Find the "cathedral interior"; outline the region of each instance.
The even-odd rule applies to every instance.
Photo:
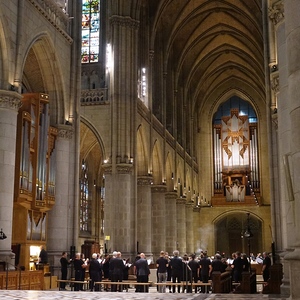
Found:
[[[90,257],[93,252],[104,253],[121,250],[123,257],[134,258],[138,252],[144,252],[149,259],[155,260],[162,249],[171,253],[177,249],[182,253],[199,253],[202,249],[213,255],[217,250],[229,257],[235,251],[255,254],[266,251],[283,264],[284,278],[281,291],[296,300],[300,293],[298,284],[300,264],[300,187],[296,185],[300,174],[300,34],[299,1],[295,0],[85,0],[79,1],[57,0],[9,0],[0,3],[0,259],[33,271],[41,244],[47,249],[50,265],[58,266],[62,251],[81,252]]]

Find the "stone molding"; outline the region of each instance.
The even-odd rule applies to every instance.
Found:
[[[135,29],[137,30],[139,27],[139,21],[135,20],[128,16],[122,16],[114,15],[110,17],[110,24],[113,26],[118,25],[116,26],[126,27],[130,28]]]
[[[271,76],[271,88],[276,95],[279,91],[279,74],[275,74],[277,75]]]
[[[181,205],[185,205],[187,203],[186,199],[182,198],[177,198],[176,200],[176,204]]]
[[[104,174],[107,175],[111,175],[112,173],[112,165],[110,164],[103,164],[102,166],[104,170]]]
[[[168,188],[164,185],[152,185],[151,188],[151,192],[154,193],[165,193],[167,189]]]
[[[186,201],[185,206],[186,204],[186,208],[192,208],[194,206],[194,202],[192,201]]]
[[[133,165],[131,164],[118,164],[117,163],[116,168],[117,173],[122,174],[128,174],[132,173],[133,169]]]
[[[73,136],[74,131],[72,126],[68,125],[58,125],[57,127],[58,131],[58,135],[56,135],[60,138],[70,140],[74,137]]]
[[[276,25],[284,20],[284,6],[283,1],[280,0],[269,7],[268,12],[269,10],[268,15],[270,19],[273,23],[275,25]]]
[[[9,109],[13,110],[18,111],[21,106],[22,106],[22,102],[21,101],[22,95],[14,91],[10,91],[0,90],[0,108]]]
[[[137,185],[142,186],[148,186],[152,184],[153,183],[153,179],[152,176],[139,176],[137,179]]]
[[[198,213],[200,213],[200,207],[198,206],[194,207],[193,208],[193,212]]]
[[[178,196],[177,192],[167,192],[165,195],[165,199],[168,200],[173,200],[175,201],[178,197]]]

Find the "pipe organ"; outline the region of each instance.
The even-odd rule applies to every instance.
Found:
[[[14,204],[13,247],[20,249],[20,263],[26,267],[29,266],[30,256],[29,247],[33,245],[39,245],[46,244],[46,238],[47,212],[52,208],[55,203],[55,177],[56,161],[55,142],[58,130],[50,125],[49,102],[49,96],[45,94],[39,93],[37,94],[24,94],[21,107],[18,114],[17,135],[16,158]]]

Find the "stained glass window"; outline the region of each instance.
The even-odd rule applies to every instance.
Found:
[[[89,196],[88,174],[86,164],[83,160],[82,165],[81,171],[80,186],[80,231],[83,232],[90,232],[91,228],[90,229],[91,223],[90,215],[91,211],[91,200]]]
[[[81,60],[82,63],[89,63],[98,62],[99,58],[99,39],[100,33],[99,35],[100,23],[100,0],[82,0],[82,37]]]

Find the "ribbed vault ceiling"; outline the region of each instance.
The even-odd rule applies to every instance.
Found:
[[[263,37],[263,22],[261,0],[162,0],[150,2],[150,13],[153,17],[152,42],[154,53],[164,52],[164,67],[169,76],[170,69],[173,74],[172,83],[175,90],[183,86],[186,93],[194,102],[205,101],[218,89],[220,93],[234,84],[240,87],[247,86],[247,90],[251,96],[251,91],[264,99],[264,60]]]

